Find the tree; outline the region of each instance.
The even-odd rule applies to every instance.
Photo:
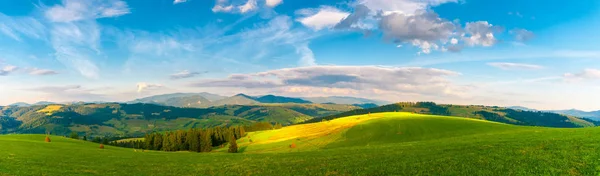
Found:
[[[73,132],[75,131],[71,132],[70,137],[71,138],[75,139],[79,139],[79,137],[77,133],[78,132]]]
[[[280,123],[276,123],[274,127],[274,129],[281,129],[282,127],[282,125]]]
[[[84,134],[83,139],[85,141],[87,141],[87,138]]]
[[[236,140],[234,135],[233,134],[232,132],[229,139],[229,147],[228,152],[231,153],[236,153],[238,152],[238,148]]]
[[[200,144],[201,144],[201,152],[210,152],[212,149],[212,137],[211,139],[212,134],[210,130],[205,130],[207,131],[203,131]]]

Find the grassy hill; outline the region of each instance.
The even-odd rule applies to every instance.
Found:
[[[108,146],[104,149],[98,149],[98,144],[54,136],[51,143],[44,143],[44,135],[0,135],[0,175],[283,175],[287,174],[304,175],[595,175],[600,173],[600,154],[596,151],[600,150],[600,128],[553,128],[518,126],[473,119],[405,113],[377,113],[377,114],[353,116],[318,123],[289,126],[276,130],[249,133],[247,137],[238,140],[242,154],[230,154],[221,152],[217,149],[211,153],[169,152],[145,151]],[[292,143],[296,144],[295,148],[288,147]]]
[[[415,103],[411,102],[401,102],[372,108],[362,109],[357,109],[350,111],[321,118],[317,118],[309,120],[303,123],[317,122],[324,119],[327,120],[353,115],[357,115],[380,112],[409,112],[422,114],[441,115],[462,117],[492,121],[518,125],[554,127],[566,127],[570,128],[595,126],[595,121],[548,112],[518,110],[507,108],[493,106],[471,105],[460,105],[438,104],[431,102],[419,102]]]

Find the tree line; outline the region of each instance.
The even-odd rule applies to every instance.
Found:
[[[204,152],[208,152],[212,151],[213,147],[222,147],[228,142],[231,144],[236,142],[234,141],[246,135],[246,132],[243,126],[231,127],[222,127],[218,126],[218,127],[199,129],[180,130],[161,133],[152,133],[144,135],[144,140],[116,141],[110,142],[109,145],[110,145],[140,149],[166,151],[181,151]],[[235,150],[237,152],[237,146]]]

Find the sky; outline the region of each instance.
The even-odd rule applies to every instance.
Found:
[[[600,110],[600,86],[600,35],[595,34],[600,30],[600,1],[592,0],[565,1],[559,0],[259,0],[17,0],[0,2],[0,106],[17,102],[126,101],[153,95],[178,92],[207,92],[224,95],[243,93],[251,95],[273,94],[293,97],[348,96],[385,100],[391,102],[418,101],[432,101],[440,103],[510,106],[523,106],[539,109],[565,109]]]

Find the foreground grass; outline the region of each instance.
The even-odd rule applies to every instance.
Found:
[[[52,136],[52,143],[44,143],[44,135],[10,135],[0,136],[0,175],[244,175],[597,175],[600,170],[600,128],[560,129],[514,126],[480,121],[438,116],[406,116],[396,117],[388,114],[383,118],[371,120],[354,126],[339,134],[338,139],[328,142],[323,148],[297,152],[257,153],[229,154],[225,153],[202,154],[185,152],[168,153],[164,152],[136,152],[132,149],[119,148],[108,146],[105,150],[98,149],[98,144]]]

